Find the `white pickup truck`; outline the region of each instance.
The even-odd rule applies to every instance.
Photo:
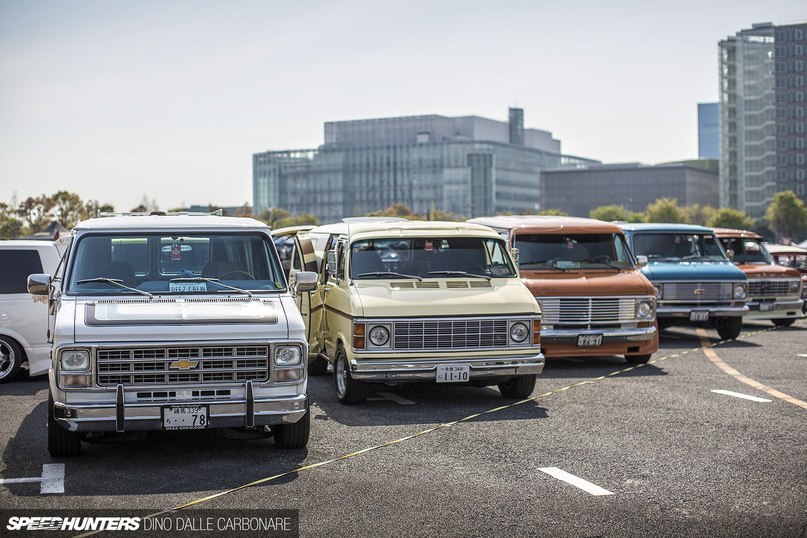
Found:
[[[73,229],[73,239],[63,264],[55,275],[35,274],[28,278],[29,293],[48,297],[52,305],[52,363],[49,370],[48,449],[52,456],[77,456],[85,437],[143,430],[177,430],[223,428],[270,429],[279,448],[305,447],[309,436],[305,327],[291,291],[312,289],[317,275],[298,274],[294,282],[287,284],[267,226],[253,219],[162,214],[102,217],[82,222]]]

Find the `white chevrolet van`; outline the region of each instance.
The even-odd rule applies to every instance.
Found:
[[[52,361],[49,371],[48,448],[53,457],[79,454],[83,437],[141,430],[179,430],[221,428],[271,429],[276,445],[287,448],[305,447],[309,434],[306,363],[307,347],[304,325],[291,291],[311,289],[317,276],[301,274],[288,286],[267,226],[253,219],[165,214],[145,216],[117,216],[92,219],[76,225],[65,261],[55,275],[30,275],[27,287],[32,294],[50,298],[54,315]]]

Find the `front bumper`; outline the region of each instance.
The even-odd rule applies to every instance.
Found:
[[[618,343],[641,342],[652,340],[656,336],[657,331],[655,326],[630,329],[582,329],[578,330],[570,329],[557,330],[553,329],[542,329],[541,334],[541,339],[544,344],[576,344],[579,336],[584,335],[602,335],[602,340],[603,344],[610,343]]]
[[[116,404],[67,404],[56,400],[54,411],[57,422],[69,431],[123,432],[128,431],[163,430],[162,416],[163,408],[178,405],[199,405],[208,407],[208,429],[253,427],[277,425],[296,422],[304,416],[308,408],[308,400],[306,395],[281,398],[257,399],[251,396],[252,390],[247,390],[247,400],[236,401],[204,400],[138,403],[124,403],[123,387],[119,386],[116,392]]]
[[[754,300],[748,302],[749,313],[745,315],[745,319],[753,320],[756,319],[775,319],[800,318],[804,316],[803,309],[805,302],[801,299],[789,298],[791,299],[780,299],[774,301]]]
[[[738,317],[745,316],[749,311],[748,305],[739,306],[717,305],[692,305],[688,304],[678,305],[666,305],[660,304],[657,308],[656,314],[658,318],[689,318],[692,311],[708,311],[710,319],[722,317]]]
[[[470,365],[470,379],[503,378],[525,375],[537,375],[543,371],[545,360],[542,352],[535,355],[519,357],[477,357],[466,359],[399,359],[379,360],[375,359],[365,360],[353,358],[350,362],[350,374],[355,379],[365,381],[435,381],[437,365]]]

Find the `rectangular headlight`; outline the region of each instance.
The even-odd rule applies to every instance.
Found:
[[[274,354],[274,364],[278,366],[295,366],[301,364],[302,358],[302,354],[300,348],[297,346],[276,346]]]
[[[89,350],[78,349],[80,350],[62,350],[60,357],[60,366],[63,371],[85,371],[89,369]]]
[[[642,319],[649,320],[653,318],[655,310],[654,305],[654,301],[650,299],[637,299],[635,307],[635,317],[638,319]]]
[[[796,293],[800,290],[801,286],[801,282],[798,280],[794,280],[790,282],[789,291],[792,293]]]

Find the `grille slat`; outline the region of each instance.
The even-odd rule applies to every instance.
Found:
[[[790,280],[782,279],[751,279],[749,282],[749,297],[754,298],[772,298],[788,296],[797,296],[799,292],[790,292]]]
[[[431,320],[429,321],[395,321],[393,329],[393,348],[404,350],[478,349],[504,347],[508,346],[508,320]]]
[[[97,349],[96,370],[97,378],[99,386],[166,384],[194,384],[253,381],[267,381],[269,376],[269,346],[207,346],[202,347],[135,348],[129,349]],[[171,364],[184,359],[187,363],[172,369]]]
[[[679,301],[696,304],[720,302],[730,301],[733,297],[732,291],[734,282],[678,282],[666,283],[663,283],[663,301]]]
[[[569,298],[537,298],[542,308],[543,323],[549,325],[567,325],[586,326],[594,324],[614,324],[635,322],[635,298],[607,297],[571,297]]]

